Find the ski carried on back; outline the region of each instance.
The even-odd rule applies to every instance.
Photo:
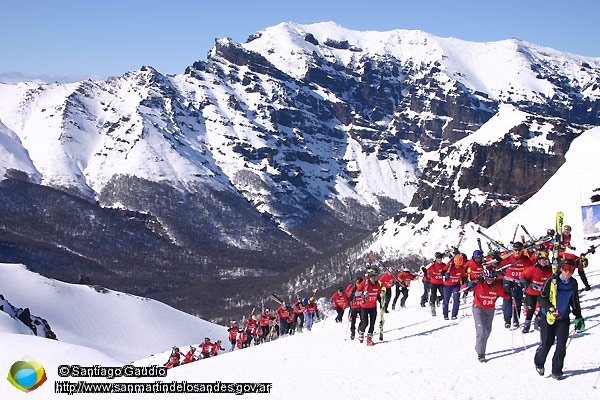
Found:
[[[559,269],[558,263],[559,261],[559,253],[562,243],[562,232],[564,213],[562,212],[557,212],[556,216],[555,237],[554,242],[553,257],[552,268],[553,276],[552,274],[550,285],[549,300],[553,307],[556,307],[557,283],[557,273]],[[553,325],[556,319],[553,313],[547,312],[546,318],[548,325]]]
[[[380,317],[379,330],[380,328],[379,336],[379,340],[383,342],[383,330],[385,319],[384,317],[385,313],[385,293],[387,289],[383,287],[382,286],[379,300],[380,304]]]

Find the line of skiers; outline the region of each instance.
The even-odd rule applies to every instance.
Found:
[[[292,306],[283,300],[280,305],[274,312],[269,307],[265,307],[261,313],[257,315],[251,315],[250,318],[244,320],[241,328],[236,321],[232,321],[228,329],[229,339],[231,346],[230,351],[248,347],[253,344],[256,345],[282,337],[289,335],[293,335],[297,332],[302,332],[305,326],[309,332],[310,331],[316,319],[319,318],[319,309],[315,297],[311,296],[310,298],[298,298]]]
[[[197,348],[191,344],[187,353],[184,356],[177,345],[173,347],[168,360],[164,365],[168,369],[176,367],[185,364],[211,357],[218,355],[220,351],[226,350],[222,346],[222,341],[218,340],[214,343],[212,343],[209,337],[206,337],[203,342],[199,344]],[[198,348],[200,350],[196,352]]]

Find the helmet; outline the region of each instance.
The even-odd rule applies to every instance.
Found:
[[[475,250],[472,257],[474,258],[479,257],[483,257],[483,252],[480,250]]]
[[[455,254],[453,261],[456,266],[462,266],[464,263],[464,259],[462,254],[457,254],[456,256]]]
[[[436,252],[435,255],[435,259],[442,259],[444,255],[444,254],[440,252]]]
[[[302,303],[306,305],[307,303],[308,305],[308,300],[305,296],[302,300]]]
[[[360,283],[365,280],[361,277],[357,277],[356,279],[356,283]]]
[[[372,267],[367,270],[367,276],[372,277],[370,276],[375,276],[379,275],[379,271],[376,267]]]
[[[571,228],[570,225],[564,225],[563,227],[563,231],[568,234],[569,233],[571,232]]]
[[[270,312],[270,308],[269,307],[265,307],[264,311],[266,312]]]
[[[251,317],[252,320],[256,321],[257,319],[256,315],[252,315],[252,319]]]
[[[190,350],[192,353],[195,352],[196,348],[192,345],[190,346]]]
[[[547,235],[550,236],[554,236],[556,232],[555,231],[555,230],[550,228],[550,229],[547,230]]]
[[[174,346],[172,350],[175,352],[179,352],[180,351],[178,347]]]
[[[210,342],[210,338],[206,337],[205,337],[204,341],[206,342]]]
[[[409,268],[407,267],[406,267],[402,269],[404,270],[402,271],[406,272],[410,272]]]
[[[540,251],[536,257],[538,259],[544,259],[548,260],[548,255],[547,251],[543,250],[541,251]]]
[[[310,297],[309,301],[310,299],[310,302],[314,302],[315,301],[315,297]]]
[[[522,250],[523,248],[523,243],[521,242],[514,242],[513,245],[513,250]]]
[[[495,269],[491,267],[486,267],[488,268],[484,268],[483,272],[483,276],[486,278],[495,278],[497,274]]]

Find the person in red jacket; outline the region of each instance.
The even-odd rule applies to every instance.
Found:
[[[472,258],[465,263],[465,268],[467,275],[468,281],[476,281],[478,277],[483,275],[483,252],[480,250],[475,250],[473,253]]]
[[[358,286],[362,283],[364,279],[360,277],[357,277],[355,282],[349,284],[346,290],[346,294],[349,300],[350,308],[349,316],[350,322],[350,333],[351,331],[350,339],[354,340],[355,336],[356,326],[356,318],[360,315],[362,307],[362,296],[360,295],[357,296],[356,293]]]
[[[428,276],[430,283],[430,297],[429,302],[432,316],[436,316],[436,306],[439,300],[443,298],[443,273],[446,268],[446,264],[442,261],[443,253],[436,253],[436,258],[435,262],[426,267],[426,275]],[[437,296],[439,291],[439,297]]]
[[[198,348],[200,349],[201,358],[203,359],[211,357],[213,355],[213,351],[214,345],[210,340],[210,338],[206,337],[203,342],[199,344]]]
[[[198,360],[198,358],[195,353],[196,349],[194,346],[190,346],[190,349],[186,354],[183,361],[182,360],[182,364],[186,364]]]
[[[252,341],[252,338],[255,338],[255,335],[257,331],[257,329],[261,331],[262,333],[262,330],[260,330],[260,326],[258,324],[258,320],[256,316],[252,315],[250,319],[244,322],[244,323],[246,327],[245,331],[246,333],[246,340],[242,342],[242,348],[246,348],[249,347]]]
[[[338,313],[335,319],[336,322],[341,323],[343,318],[344,311],[348,303],[348,298],[344,291],[344,287],[339,287],[337,291],[331,297],[335,311]]]
[[[288,328],[288,320],[290,315],[290,311],[285,302],[282,302],[280,306],[276,311],[278,315],[279,319],[279,337],[285,336],[287,332]]]
[[[528,267],[520,274],[519,281],[522,286],[525,287],[525,293],[526,317],[523,326],[522,332],[527,333],[529,332],[534,313],[535,313],[538,297],[543,286],[546,280],[550,278],[552,274],[552,269],[549,261],[548,254],[544,249],[537,254],[536,258],[537,262],[534,266]],[[539,324],[538,320],[538,324],[534,324],[534,327]]]
[[[523,298],[523,289],[519,283],[519,276],[526,268],[533,265],[529,257],[524,254],[524,250],[522,242],[514,242],[513,247],[512,254],[507,258],[501,261],[499,269],[504,270],[503,286],[510,297],[503,300],[503,313],[505,324],[505,328],[510,329],[511,325],[511,317],[513,321],[513,327],[519,328],[519,316],[521,309]]]
[[[367,271],[367,279],[360,283],[356,291],[356,296],[362,296],[361,313],[361,321],[359,327],[359,342],[362,343],[364,339],[364,335],[368,324],[367,341],[367,345],[372,347],[373,343],[372,338],[375,326],[375,322],[377,315],[377,311],[378,299],[382,289],[381,285],[378,280],[379,274],[375,268],[369,268]]]
[[[396,279],[396,293],[394,299],[392,303],[392,310],[395,310],[395,305],[401,293],[403,296],[400,302],[400,306],[404,309],[407,296],[408,298],[410,284],[412,280],[416,279],[415,275],[412,274],[409,269],[405,267],[398,275]]]
[[[271,322],[275,317],[271,315],[271,311],[269,307],[265,307],[264,311],[260,315],[258,320],[258,324],[261,329],[261,334],[260,341],[261,343],[267,341],[270,332]]]
[[[510,297],[500,281],[496,279],[496,272],[493,268],[489,267],[484,269],[483,276],[480,276],[477,281],[468,281],[467,286],[474,291],[473,308],[473,316],[475,324],[476,333],[475,348],[480,362],[486,362],[485,356],[487,344],[492,328],[492,322],[494,317],[496,300],[499,297],[506,299]]]
[[[308,304],[307,304],[305,308],[306,316],[306,327],[308,331],[310,331],[315,320],[315,317],[318,317],[318,306],[314,297],[311,297]]]
[[[463,281],[466,281],[466,271],[464,266],[465,258],[462,254],[456,254],[453,259],[449,261],[444,272],[444,278],[443,282],[444,288],[443,305],[442,310],[445,321],[449,319],[449,303],[451,297],[453,301],[452,315],[451,316],[453,320],[457,318],[460,303],[459,294],[460,286]]]
[[[298,298],[298,300],[294,304],[294,325],[296,330],[301,333],[303,329],[304,323],[304,316],[305,306],[308,302],[307,298],[302,299]]]
[[[169,360],[164,364],[167,369],[170,369],[176,367],[180,365],[180,359],[182,355],[179,348],[174,346],[172,349],[171,355],[169,356]]]
[[[230,351],[233,351],[235,348],[238,335],[240,331],[239,327],[235,321],[232,321],[231,325],[230,326],[227,331],[228,331],[229,335],[229,339],[231,346]]]
[[[396,281],[395,277],[388,271],[386,270],[380,277],[379,281],[381,285],[385,292],[384,297],[385,295],[384,312],[389,314],[388,307],[391,300],[391,289],[394,285]]]
[[[295,324],[294,326],[295,316],[294,311],[292,307],[288,304],[287,306],[289,314],[287,322],[288,323],[287,334],[292,336],[295,332]]]
[[[212,353],[214,357],[218,355],[220,351],[224,351],[225,350],[222,346],[222,342],[221,340],[217,340],[213,345]]]

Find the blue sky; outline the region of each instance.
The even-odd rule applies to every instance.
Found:
[[[216,37],[228,37],[243,43],[251,33],[282,22],[313,23],[331,20],[349,29],[385,31],[395,29],[419,29],[438,36],[453,37],[476,42],[503,40],[514,37],[560,50],[592,57],[600,57],[600,25],[597,20],[600,13],[600,0],[573,0],[569,2],[554,0],[477,0],[429,0],[425,1],[385,0],[305,0],[300,2],[281,0],[229,0],[215,1],[193,0],[52,0],[6,0],[0,3],[0,80],[15,72],[31,76],[75,77],[120,75],[148,64],[163,73],[180,74],[196,60],[204,60]]]

